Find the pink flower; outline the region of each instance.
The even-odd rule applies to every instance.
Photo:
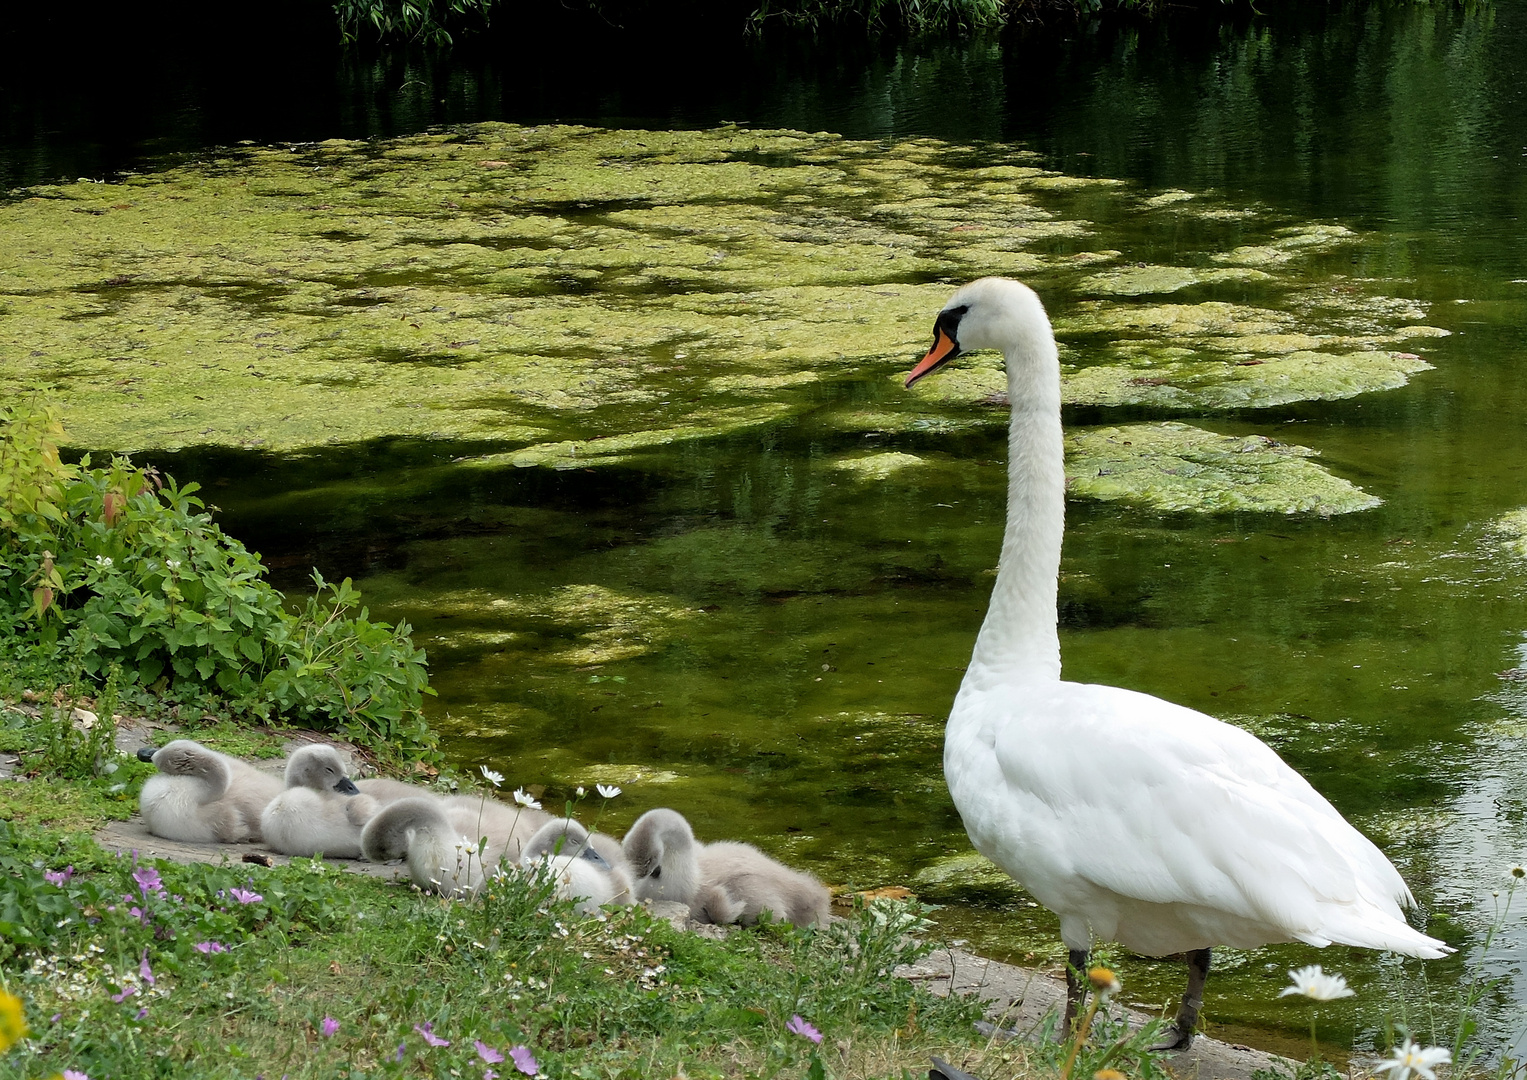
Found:
[[[499,1076],[495,1071],[488,1067],[485,1066],[483,1080],[498,1080]]]
[[[822,1033],[799,1015],[793,1015],[791,1019],[786,1025],[786,1030],[810,1040],[814,1043],[820,1043],[822,1039]]]
[[[138,993],[138,988],[135,986],[127,986],[119,993],[111,996],[111,1000],[116,1003],[120,1003],[124,1001],[128,998]]]
[[[337,1032],[339,1027],[339,1023],[331,1017],[325,1016],[320,1025],[321,1034],[326,1038],[333,1037]]]
[[[442,1047],[450,1045],[450,1041],[433,1034],[433,1022],[426,1022],[422,1026],[416,1023],[412,1029],[421,1036],[427,1044],[433,1047]]]
[[[227,947],[219,942],[211,941],[195,943],[192,947],[204,954],[213,954],[227,952]]]
[[[160,876],[157,870],[151,867],[144,866],[136,869],[132,872],[132,877],[139,887],[141,892],[146,896],[150,892],[162,894],[164,890]]]
[[[65,1069],[62,1074],[63,1080],[90,1080],[87,1074],[75,1070]]]
[[[501,1063],[505,1059],[503,1054],[479,1040],[474,1040],[474,1046],[479,1057],[487,1064]]]
[[[149,948],[145,946],[140,961],[140,977],[147,985],[151,986],[155,985],[156,980],[149,963],[148,956]]]
[[[521,1045],[510,1048],[509,1056],[517,1070],[526,1075],[531,1076],[537,1075],[539,1070],[537,1061],[526,1046]]]
[[[43,878],[49,883],[56,886],[61,886],[67,882],[74,874],[74,869],[71,865],[63,871],[46,871]]]
[[[251,890],[235,887],[230,890],[230,895],[241,904],[246,905],[263,901],[263,896]]]

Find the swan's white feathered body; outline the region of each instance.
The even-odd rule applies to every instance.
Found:
[[[1297,940],[1320,946],[1338,942],[1434,958],[1452,950],[1407,925],[1400,908],[1413,900],[1389,860],[1256,736],[1203,714],[1132,690],[1061,681],[1055,599],[1065,515],[1059,360],[1047,316],[1032,290],[1006,279],[982,279],[957,291],[938,318],[934,348],[909,377],[909,384],[964,350],[997,347],[1006,357],[1011,407],[1008,522],[991,605],[946,728],[945,769],[949,789],[974,845],[1060,917],[1062,937],[1071,950],[1086,951],[1097,938],[1149,955]]]
[[[1407,925],[1399,909],[1412,903],[1408,889],[1386,857],[1265,744],[1249,733],[1189,709],[1137,692],[1106,686],[1048,681],[960,691],[946,734],[945,774],[974,846],[1022,882],[1041,904],[1060,915],[1062,936],[1069,948],[1087,949],[1095,937],[1155,957],[1222,944],[1244,949],[1292,939],[1320,947],[1335,942],[1424,956],[1441,956],[1440,944]]]

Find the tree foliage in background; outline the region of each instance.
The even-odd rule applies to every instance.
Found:
[[[116,456],[105,469],[62,462],[56,445],[64,433],[52,410],[24,405],[0,406],[0,641],[12,657],[23,654],[61,674],[75,671],[102,684],[117,673],[124,684],[181,695],[212,694],[262,718],[281,716],[335,731],[395,753],[423,753],[434,744],[420,707],[429,688],[424,653],[411,643],[408,626],[372,621],[348,579],[335,586],[314,572],[317,591],[299,612],[287,612],[282,594],[267,581],[261,559],[219,528],[194,492],[198,489]]]
[[[334,0],[334,11],[345,41],[355,41],[368,32],[383,40],[400,41],[419,41],[430,44],[449,44],[453,41],[447,25],[458,25],[466,20],[486,25],[495,0]]]
[[[914,34],[935,33],[999,27],[1012,20],[1042,21],[1113,12],[1155,16],[1167,9],[1167,0],[540,0],[541,14],[565,17],[581,13],[617,30],[709,24],[734,27],[738,33],[760,34],[777,25],[816,30],[832,27],[856,27],[868,30],[897,30]],[[381,40],[450,44],[452,28],[485,27],[498,0],[333,0],[342,35],[348,42],[372,35]],[[1174,0],[1172,8],[1225,8],[1235,0]],[[534,12],[521,10],[515,13],[519,19]]]

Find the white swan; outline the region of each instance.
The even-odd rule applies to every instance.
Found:
[[[1400,907],[1414,905],[1410,892],[1388,859],[1269,747],[1247,732],[1200,713],[1126,688],[1062,682],[1056,606],[1065,494],[1058,352],[1042,302],[1027,286],[1006,279],[985,278],[957,290],[936,319],[934,346],[906,378],[908,386],[963,351],[990,348],[1004,352],[1011,408],[1008,513],[997,584],[947,725],[944,760],[947,783],[974,847],[1022,883],[1037,900],[1058,915],[1072,970],[1067,1018],[1075,1016],[1081,971],[1094,940],[1111,940],[1144,955],[1189,954],[1189,983],[1166,1048],[1190,1045],[1214,944],[1244,948],[1296,940],[1320,947],[1335,942],[1434,958],[1453,950],[1407,925]]]
[[[259,820],[265,844],[282,854],[308,856],[320,854],[330,857],[353,859],[361,855],[360,840],[362,826],[379,810],[380,802],[371,795],[363,794],[347,776],[345,763],[336,748],[321,743],[301,747],[289,757],[285,774],[287,787],[264,808]]]
[[[191,740],[175,740],[156,750],[145,746],[137,752],[138,759],[153,762],[160,771],[145,781],[140,796],[140,809],[149,832],[167,839],[198,843],[234,843],[261,840],[260,817],[263,810],[282,790],[282,781],[237,759],[217,752]]]

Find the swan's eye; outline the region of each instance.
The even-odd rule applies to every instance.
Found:
[[[658,879],[661,875],[661,865],[653,869],[650,875],[651,879]]]

